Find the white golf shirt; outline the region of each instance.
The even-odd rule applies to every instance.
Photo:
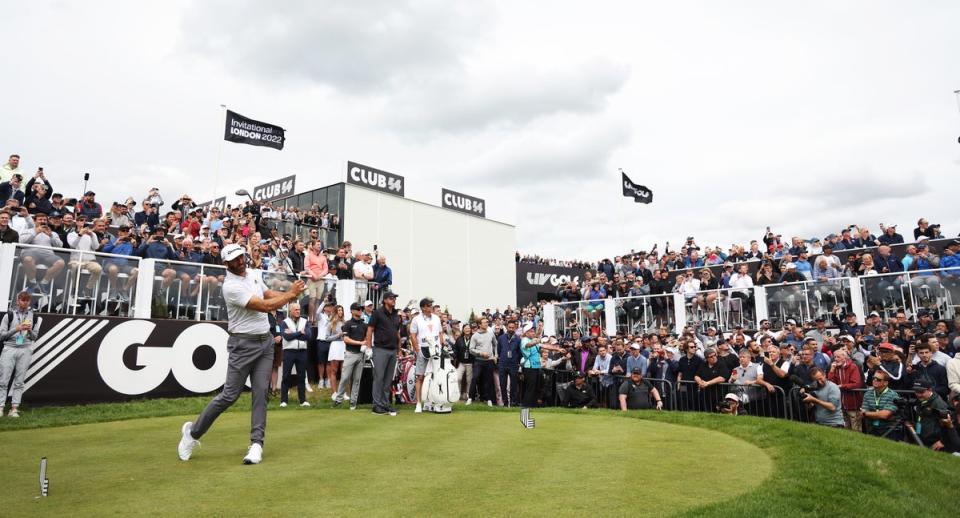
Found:
[[[254,334],[268,334],[270,330],[268,314],[246,308],[247,303],[255,296],[263,299],[265,289],[261,277],[247,270],[242,277],[227,271],[222,290],[224,298],[227,304],[228,324],[229,333]]]
[[[413,318],[411,325],[411,333],[415,333],[418,339],[418,343],[421,348],[425,346],[424,340],[425,338],[435,346],[440,344],[441,322],[439,317],[434,313],[429,319],[425,318],[422,313]]]

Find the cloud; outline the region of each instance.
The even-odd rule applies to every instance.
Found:
[[[495,127],[502,130],[524,125],[532,121],[555,114],[592,114],[602,111],[606,107],[609,97],[619,91],[630,77],[627,67],[596,59],[577,65],[565,65],[563,69],[538,70],[530,66],[503,66],[488,72],[473,71],[441,78],[432,83],[407,85],[391,101],[387,117],[388,123],[402,130],[413,130],[431,133],[449,132],[457,133]]]
[[[539,124],[509,139],[503,140],[465,168],[469,173],[462,180],[475,183],[495,183],[504,182],[519,186],[548,182],[554,183],[566,181],[583,182],[599,176],[609,176],[616,185],[610,163],[613,153],[629,141],[630,131],[627,125],[616,121],[612,122],[598,118],[585,122],[581,119],[579,128],[571,121]]]
[[[194,4],[183,19],[181,48],[185,51],[222,64],[239,78],[276,84],[291,79],[327,85],[347,94],[379,92],[417,77],[459,67],[462,53],[475,44],[492,22],[493,14],[486,2],[446,2],[435,0],[384,0],[364,2],[318,2],[306,0],[276,2],[219,0]]]

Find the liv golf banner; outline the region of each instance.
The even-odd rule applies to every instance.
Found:
[[[442,189],[442,207],[462,212],[483,218],[485,217],[485,202],[484,200],[443,188]]]
[[[348,173],[347,177],[348,183],[374,189],[385,193],[397,195],[403,197],[405,192],[404,181],[405,177],[360,164],[348,161]]]
[[[225,140],[232,142],[260,146],[264,146],[282,150],[284,146],[285,137],[283,128],[269,123],[253,120],[231,111],[226,111]]]
[[[621,169],[622,179],[623,196],[634,198],[634,202],[647,204],[651,203],[653,199],[651,190],[644,186],[635,184]]]

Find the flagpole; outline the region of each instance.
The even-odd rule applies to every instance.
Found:
[[[625,202],[626,197],[622,196],[622,191],[621,194],[621,216],[620,220],[621,240],[621,246],[623,246],[623,252],[619,255],[623,255],[627,253],[625,233],[625,228],[627,219],[626,200]],[[622,168],[618,168],[618,171],[623,174]],[[618,183],[622,183],[622,178]]]
[[[213,192],[210,200],[215,200],[217,197],[222,151],[224,139],[221,135],[218,146],[213,187]],[[221,112],[221,120],[220,129],[224,127],[226,120],[226,110],[227,106],[224,104],[220,104]]]

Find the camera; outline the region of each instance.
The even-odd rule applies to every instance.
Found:
[[[934,417],[941,420],[951,418],[951,411],[947,409],[940,409],[934,408],[925,402],[917,401],[916,409],[918,414],[923,417]],[[904,400],[901,399],[896,402],[899,403]],[[897,406],[902,408],[900,404]]]

